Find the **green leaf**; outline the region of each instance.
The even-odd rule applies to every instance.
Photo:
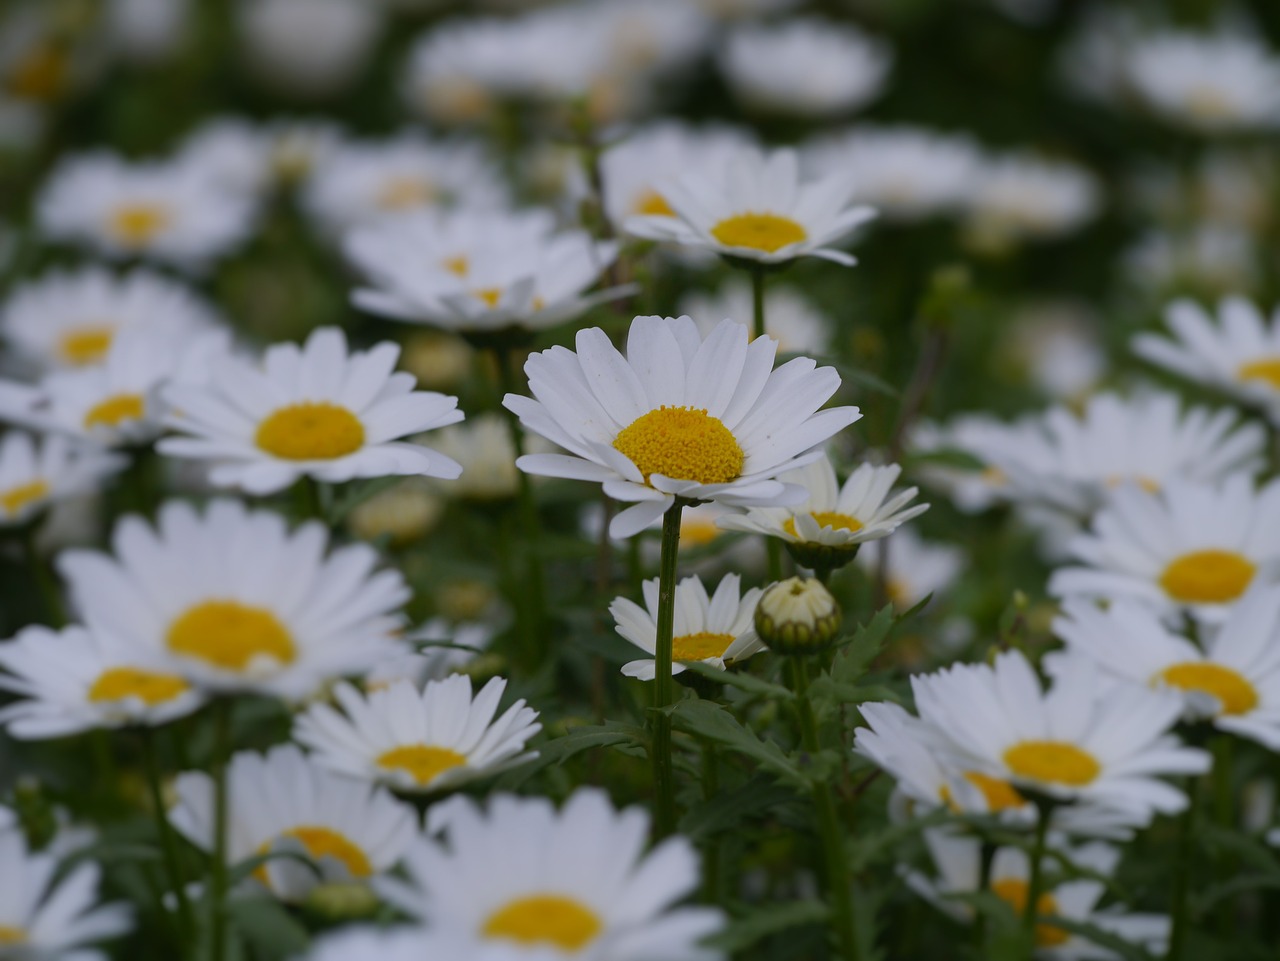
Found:
[[[538,757],[504,774],[495,785],[508,790],[518,787],[535,774],[550,767],[562,765],[574,755],[599,747],[617,747],[632,755],[644,753],[647,749],[647,734],[641,727],[610,721],[600,725],[585,725],[572,729],[565,734],[537,746]]]
[[[797,901],[765,906],[752,905],[748,916],[732,920],[723,931],[707,941],[710,945],[730,953],[736,953],[754,945],[763,939],[799,926],[821,924],[826,922],[829,912],[826,905],[819,901]]]
[[[871,664],[882,650],[893,627],[899,619],[895,616],[893,607],[890,603],[876,613],[871,620],[857,629],[849,640],[835,654],[829,676],[834,683],[852,685],[866,674]]]
[[[806,779],[776,744],[762,740],[743,726],[728,711],[709,701],[692,699],[685,699],[668,708],[677,729],[715,742],[754,759],[770,772],[798,783],[805,783]]]
[[[255,898],[233,898],[226,905],[231,924],[251,948],[254,957],[266,959],[284,959],[296,957],[306,952],[310,941],[307,929],[274,899]]]
[[[750,779],[739,788],[718,792],[712,797],[689,808],[679,824],[680,834],[696,839],[713,834],[731,831],[753,815],[772,810],[796,797],[795,792],[776,783],[766,776],[760,775]]]
[[[687,669],[713,681],[751,693],[765,696],[779,700],[794,700],[794,694],[789,688],[748,674],[719,669],[701,662],[692,662],[685,665]]]

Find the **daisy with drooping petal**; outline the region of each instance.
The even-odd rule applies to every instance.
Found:
[[[403,858],[417,834],[415,812],[382,789],[329,772],[292,744],[277,746],[265,754],[243,751],[233,756],[227,769],[228,827],[227,853],[229,866],[259,855],[287,851],[307,858],[309,865],[292,858],[270,858],[253,873],[251,882],[264,886],[276,897],[291,904],[303,900],[311,889],[327,881],[368,881],[391,870]],[[168,813],[173,826],[197,847],[212,853],[214,842],[214,784],[204,771],[179,774],[174,785],[177,801]]]
[[[630,217],[624,229],[637,236],[710,250],[719,254],[766,264],[781,264],[803,256],[815,256],[849,266],[857,262],[852,256],[831,246],[876,214],[870,207],[850,205],[855,186],[847,174],[839,172],[814,180],[802,180],[796,153],[788,149],[768,153],[746,148],[722,162],[692,169],[655,186],[673,213]]]
[[[95,551],[69,550],[57,557],[57,567],[67,581],[76,608],[92,630],[112,634],[172,656],[187,679],[214,691],[252,691],[296,699],[310,694],[329,679],[365,671],[396,648],[390,637],[401,621],[394,611],[409,598],[409,590],[395,570],[373,571],[378,555],[365,544],[346,545],[325,556],[328,534],[322,523],[308,522],[289,532],[282,517],[269,511],[250,511],[233,500],[214,500],[202,513],[185,503],[170,501],[160,508],[154,529],[138,516],[128,515],[116,524],[112,540],[115,558]]]
[[[1187,806],[1187,795],[1158,778],[1171,775],[1203,774],[1211,766],[1208,753],[1183,746],[1169,731],[1182,713],[1182,698],[1170,692],[1135,689],[1098,688],[1094,665],[1076,657],[1047,692],[1023,655],[1016,650],[998,655],[993,664],[961,664],[930,674],[911,677],[917,708],[939,751],[950,758],[949,766],[997,778],[1022,791],[1037,791],[1064,803],[1083,802],[1094,803],[1148,819],[1156,813],[1176,813]]]
[[[1280,481],[1271,482],[1256,490],[1250,476],[1235,474],[1215,486],[1170,480],[1160,493],[1151,493],[1133,484],[1117,489],[1108,506],[1096,515],[1090,533],[1080,535],[1069,544],[1072,555],[1086,565],[1057,569],[1048,581],[1049,594],[1061,598],[1078,596],[1112,601],[1127,597],[1144,602],[1167,616],[1185,611],[1206,622],[1219,623],[1233,604],[1255,583],[1275,583],[1280,577]]]
[[[11,430],[0,439],[0,528],[23,524],[50,505],[101,489],[107,479],[120,471],[127,464],[123,458],[89,446],[77,445],[63,437],[49,436],[38,441],[28,434]]]
[[[484,810],[468,799],[453,799],[440,842],[419,842],[406,859],[410,883],[383,881],[379,890],[406,912],[424,921],[433,932],[457,934],[512,949],[512,956],[585,961],[712,961],[724,955],[699,943],[724,925],[724,916],[717,909],[673,906],[698,886],[698,856],[685,837],[669,837],[646,855],[649,815],[638,806],[616,811],[603,790],[579,787],[558,812],[547,799],[496,795]]]
[[[965,564],[965,552],[957,546],[923,541],[910,527],[896,531],[892,541],[872,541],[857,554],[856,563],[870,576],[878,575],[880,551],[888,548],[886,593],[899,611],[908,610],[930,595],[938,596],[952,586],[963,571]]]
[[[749,342],[747,327],[726,319],[703,341],[690,318],[637,317],[631,326],[625,358],[598,327],[578,332],[575,352],[559,347],[531,355],[525,366],[533,398],[508,393],[503,403],[526,427],[570,452],[566,454],[523,455],[516,464],[527,473],[601,482],[608,497],[637,503],[614,518],[609,531],[616,537],[631,536],[664,514],[677,497],[746,506],[786,503],[802,493],[774,478],[780,473],[806,462],[823,442],[862,415],[853,406],[818,410],[839,386],[839,376],[833,368],[818,368],[810,358],[796,358],[773,371],[776,342],[766,336]]]
[[[338,328],[319,328],[312,332],[303,347],[283,343],[267,350],[260,367],[229,356],[214,363],[207,384],[170,384],[164,396],[171,409],[165,423],[187,436],[166,438],[156,445],[161,454],[210,461],[209,481],[218,486],[234,486],[258,495],[281,490],[304,475],[335,484],[362,477],[421,475],[455,478],[462,469],[456,462],[421,445],[396,439],[462,420],[455,396],[414,390],[415,380],[409,373],[393,373],[400,347],[386,341],[367,351],[348,352],[345,336]]]
[[[343,712],[327,704],[315,704],[295,720],[294,739],[312,751],[316,762],[339,773],[387,785],[397,791],[416,793],[446,790],[537,757],[535,752],[524,752],[527,741],[541,729],[536,712],[520,700],[494,718],[507,681],[494,677],[472,698],[471,678],[455,674],[442,680],[429,681],[421,689],[410,680],[399,680],[363,696],[350,684],[338,684],[332,692]]]
[[[753,587],[742,594],[738,574],[725,576],[711,596],[698,577],[687,577],[676,584],[672,650],[672,674],[683,673],[686,662],[698,661],[722,669],[767,648],[754,629],[755,608],[763,591]],[[656,648],[659,595],[659,579],[643,582],[645,608],[624,597],[615,598],[609,609],[614,618],[618,634],[652,656]],[[624,675],[650,681],[655,677],[655,662],[652,657],[626,663],[621,670]]]

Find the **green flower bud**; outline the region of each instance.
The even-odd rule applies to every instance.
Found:
[[[309,892],[303,903],[304,910],[319,919],[329,922],[342,922],[372,917],[379,910],[380,902],[375,892],[366,884],[350,881],[336,881],[319,884]]]
[[[798,542],[784,542],[785,548],[798,565],[816,571],[833,571],[843,567],[855,559],[860,544],[840,545],[828,545],[812,542],[802,541]]]
[[[837,638],[842,618],[839,605],[825,586],[815,578],[793,577],[776,583],[767,589],[761,597],[756,610],[754,622],[757,633],[773,652],[784,654],[799,655],[816,653],[825,649]]]

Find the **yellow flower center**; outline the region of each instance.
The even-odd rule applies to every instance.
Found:
[[[89,689],[87,697],[90,702],[110,702],[136,697],[150,707],[173,700],[189,689],[189,684],[179,676],[126,667],[118,667],[105,670]]]
[[[689,517],[687,513],[682,519],[680,534],[680,543],[682,547],[696,547],[703,546],[712,542],[720,535],[721,530],[714,521],[701,517]]]
[[[801,225],[792,219],[768,213],[744,213],[721,220],[709,231],[715,239],[725,246],[748,248],[772,253],[785,246],[803,241],[807,238],[807,233]]]
[[[0,945],[8,945],[21,944],[27,941],[26,933],[23,929],[11,926],[4,925],[0,925]]]
[[[418,744],[398,747],[383,753],[375,760],[379,767],[405,771],[420,785],[427,785],[445,771],[465,765],[467,760],[466,756],[450,749],[429,745]]]
[[[49,483],[41,478],[0,492],[0,506],[7,515],[13,515],[29,504],[45,497],[50,489]]]
[[[281,833],[280,838],[295,838],[301,843],[311,857],[317,860],[326,857],[330,857],[342,863],[353,877],[361,878],[370,876],[373,872],[373,868],[362,849],[343,835],[327,827],[304,825],[289,829]],[[261,853],[265,853],[270,848],[265,845]]]
[[[984,468],[980,474],[980,480],[990,486],[1001,487],[1008,483],[1008,476],[1001,468],[993,465]]]
[[[975,771],[964,772],[963,777],[977,788],[984,796],[989,811],[993,813],[1009,809],[1022,807],[1026,802],[1024,797],[1006,781]]]
[[[501,298],[503,292],[501,288],[494,287],[477,289],[472,291],[473,296],[480,300],[491,308],[496,308]]]
[[[699,661],[707,658],[720,657],[734,640],[734,635],[726,633],[699,632],[673,638],[673,646],[672,659],[676,661]]]
[[[1108,488],[1113,489],[1130,482],[1135,484],[1148,493],[1159,493],[1161,489],[1160,483],[1152,478],[1141,475],[1110,475],[1103,481]]]
[[[469,258],[465,255],[456,255],[445,259],[441,263],[444,269],[458,276],[466,276],[469,271]]]
[[[171,213],[164,205],[151,203],[136,203],[121,206],[115,209],[110,216],[110,228],[118,241],[127,246],[137,248],[148,245],[171,222]]]
[[[115,331],[114,325],[86,325],[66,330],[59,340],[58,349],[62,359],[67,363],[79,366],[95,363],[101,360],[111,346]]]
[[[346,408],[325,402],[300,402],[276,410],[259,424],[255,437],[255,444],[261,449],[279,458],[300,461],[337,459],[359,450],[364,444],[365,432],[361,421]]]
[[[84,415],[83,426],[87,430],[99,425],[118,428],[123,422],[143,419],[145,411],[145,397],[140,393],[122,393],[107,398],[93,407]]]
[[[1185,662],[1171,666],[1159,673],[1158,678],[1171,686],[1187,691],[1196,691],[1210,695],[1218,700],[1221,705],[1221,714],[1228,715],[1247,714],[1257,706],[1259,699],[1257,692],[1251,682],[1234,670],[1218,664],[1202,662]]]
[[[1190,552],[1177,558],[1166,567],[1158,582],[1162,589],[1174,600],[1185,603],[1224,603],[1234,600],[1246,591],[1257,568],[1249,559],[1236,552],[1213,549]]]
[[[1009,904],[1017,915],[1021,916],[1025,909],[1029,895],[1027,882],[1021,879],[1003,878],[992,881],[990,886],[993,893]],[[1061,927],[1045,923],[1036,924],[1035,937],[1037,946],[1044,947],[1060,945],[1070,939],[1070,933]],[[1036,906],[1036,916],[1055,915],[1059,913],[1056,900],[1046,891],[1038,896]]]
[[[431,183],[421,177],[407,176],[391,177],[385,182],[377,194],[376,203],[379,208],[390,211],[403,210],[426,205],[436,201],[437,191]]]
[[[616,436],[612,445],[631,460],[643,474],[646,482],[653,473],[674,479],[694,481],[701,484],[729,483],[741,474],[745,455],[730,430],[718,419],[709,415],[705,409],[663,406],[639,417]]]
[[[636,215],[675,216],[675,212],[661,195],[652,189],[648,189],[641,193],[634,201],[632,207],[632,213]]]
[[[1280,391],[1280,357],[1267,357],[1248,362],[1240,366],[1237,371],[1237,378],[1242,381],[1264,381],[1267,386]]]
[[[575,899],[553,894],[539,894],[513,900],[492,914],[481,929],[485,938],[513,940],[523,945],[552,945],[566,951],[576,951],[588,944],[602,931],[603,925],[596,913]]]
[[[809,514],[821,528],[830,528],[834,530],[846,530],[852,532],[856,532],[862,529],[864,525],[855,518],[849,515],[837,512],[817,511]],[[797,536],[795,518],[788,518],[783,525],[784,530],[793,536]]]
[[[1094,781],[1102,771],[1101,765],[1093,756],[1075,745],[1067,742],[1044,740],[1026,740],[1018,743],[1007,749],[1003,756],[1004,762],[1015,775],[1034,781],[1062,784],[1073,787],[1083,787]]]
[[[223,670],[243,672],[258,658],[265,657],[282,664],[292,663],[297,653],[290,633],[270,611],[229,600],[208,600],[190,608],[172,622],[168,630],[166,640],[168,649],[174,653],[197,658]]]

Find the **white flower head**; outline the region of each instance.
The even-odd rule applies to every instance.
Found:
[[[989,160],[981,165],[966,206],[972,235],[979,244],[996,248],[1019,242],[1055,239],[1075,231],[1097,214],[1100,203],[1100,189],[1093,176],[1075,164],[1020,155],[1010,155]]]
[[[828,350],[832,324],[798,289],[779,283],[771,283],[766,287],[764,304],[766,333],[778,341],[778,351],[783,354],[823,355]],[[703,337],[708,336],[722,319],[728,317],[750,317],[753,311],[752,294],[748,282],[735,272],[713,295],[693,290],[682,295],[678,306],[679,314],[693,316]]]
[[[923,541],[913,529],[908,527],[897,531],[891,541],[872,541],[857,554],[856,563],[870,575],[878,575],[881,551],[888,549],[886,590],[889,598],[899,610],[907,610],[931,595],[935,596],[948,590],[960,576],[965,567],[965,552],[957,546]]]
[[[42,511],[58,503],[100,491],[108,479],[123,469],[127,462],[119,456],[89,445],[78,444],[64,437],[51,435],[38,440],[23,432],[9,431],[0,440],[0,529],[26,523]]]
[[[944,490],[962,512],[975,513],[1007,501],[1009,493],[1008,466],[1022,461],[1044,459],[1046,443],[1041,428],[1029,418],[1013,423],[1006,423],[987,413],[958,414],[945,424],[923,421],[912,432],[907,446],[916,456],[962,454],[977,462],[973,467],[924,461],[916,472],[926,484]]]
[[[367,61],[381,31],[386,14],[382,5],[365,3],[360,0],[239,0],[235,5],[235,24],[239,40],[248,61],[256,74],[273,85],[296,96],[323,97],[339,91],[353,82]]]
[[[208,177],[224,189],[253,196],[265,190],[272,180],[270,141],[265,130],[245,118],[230,116],[221,116],[205,120],[185,137],[176,150],[175,160]]]

